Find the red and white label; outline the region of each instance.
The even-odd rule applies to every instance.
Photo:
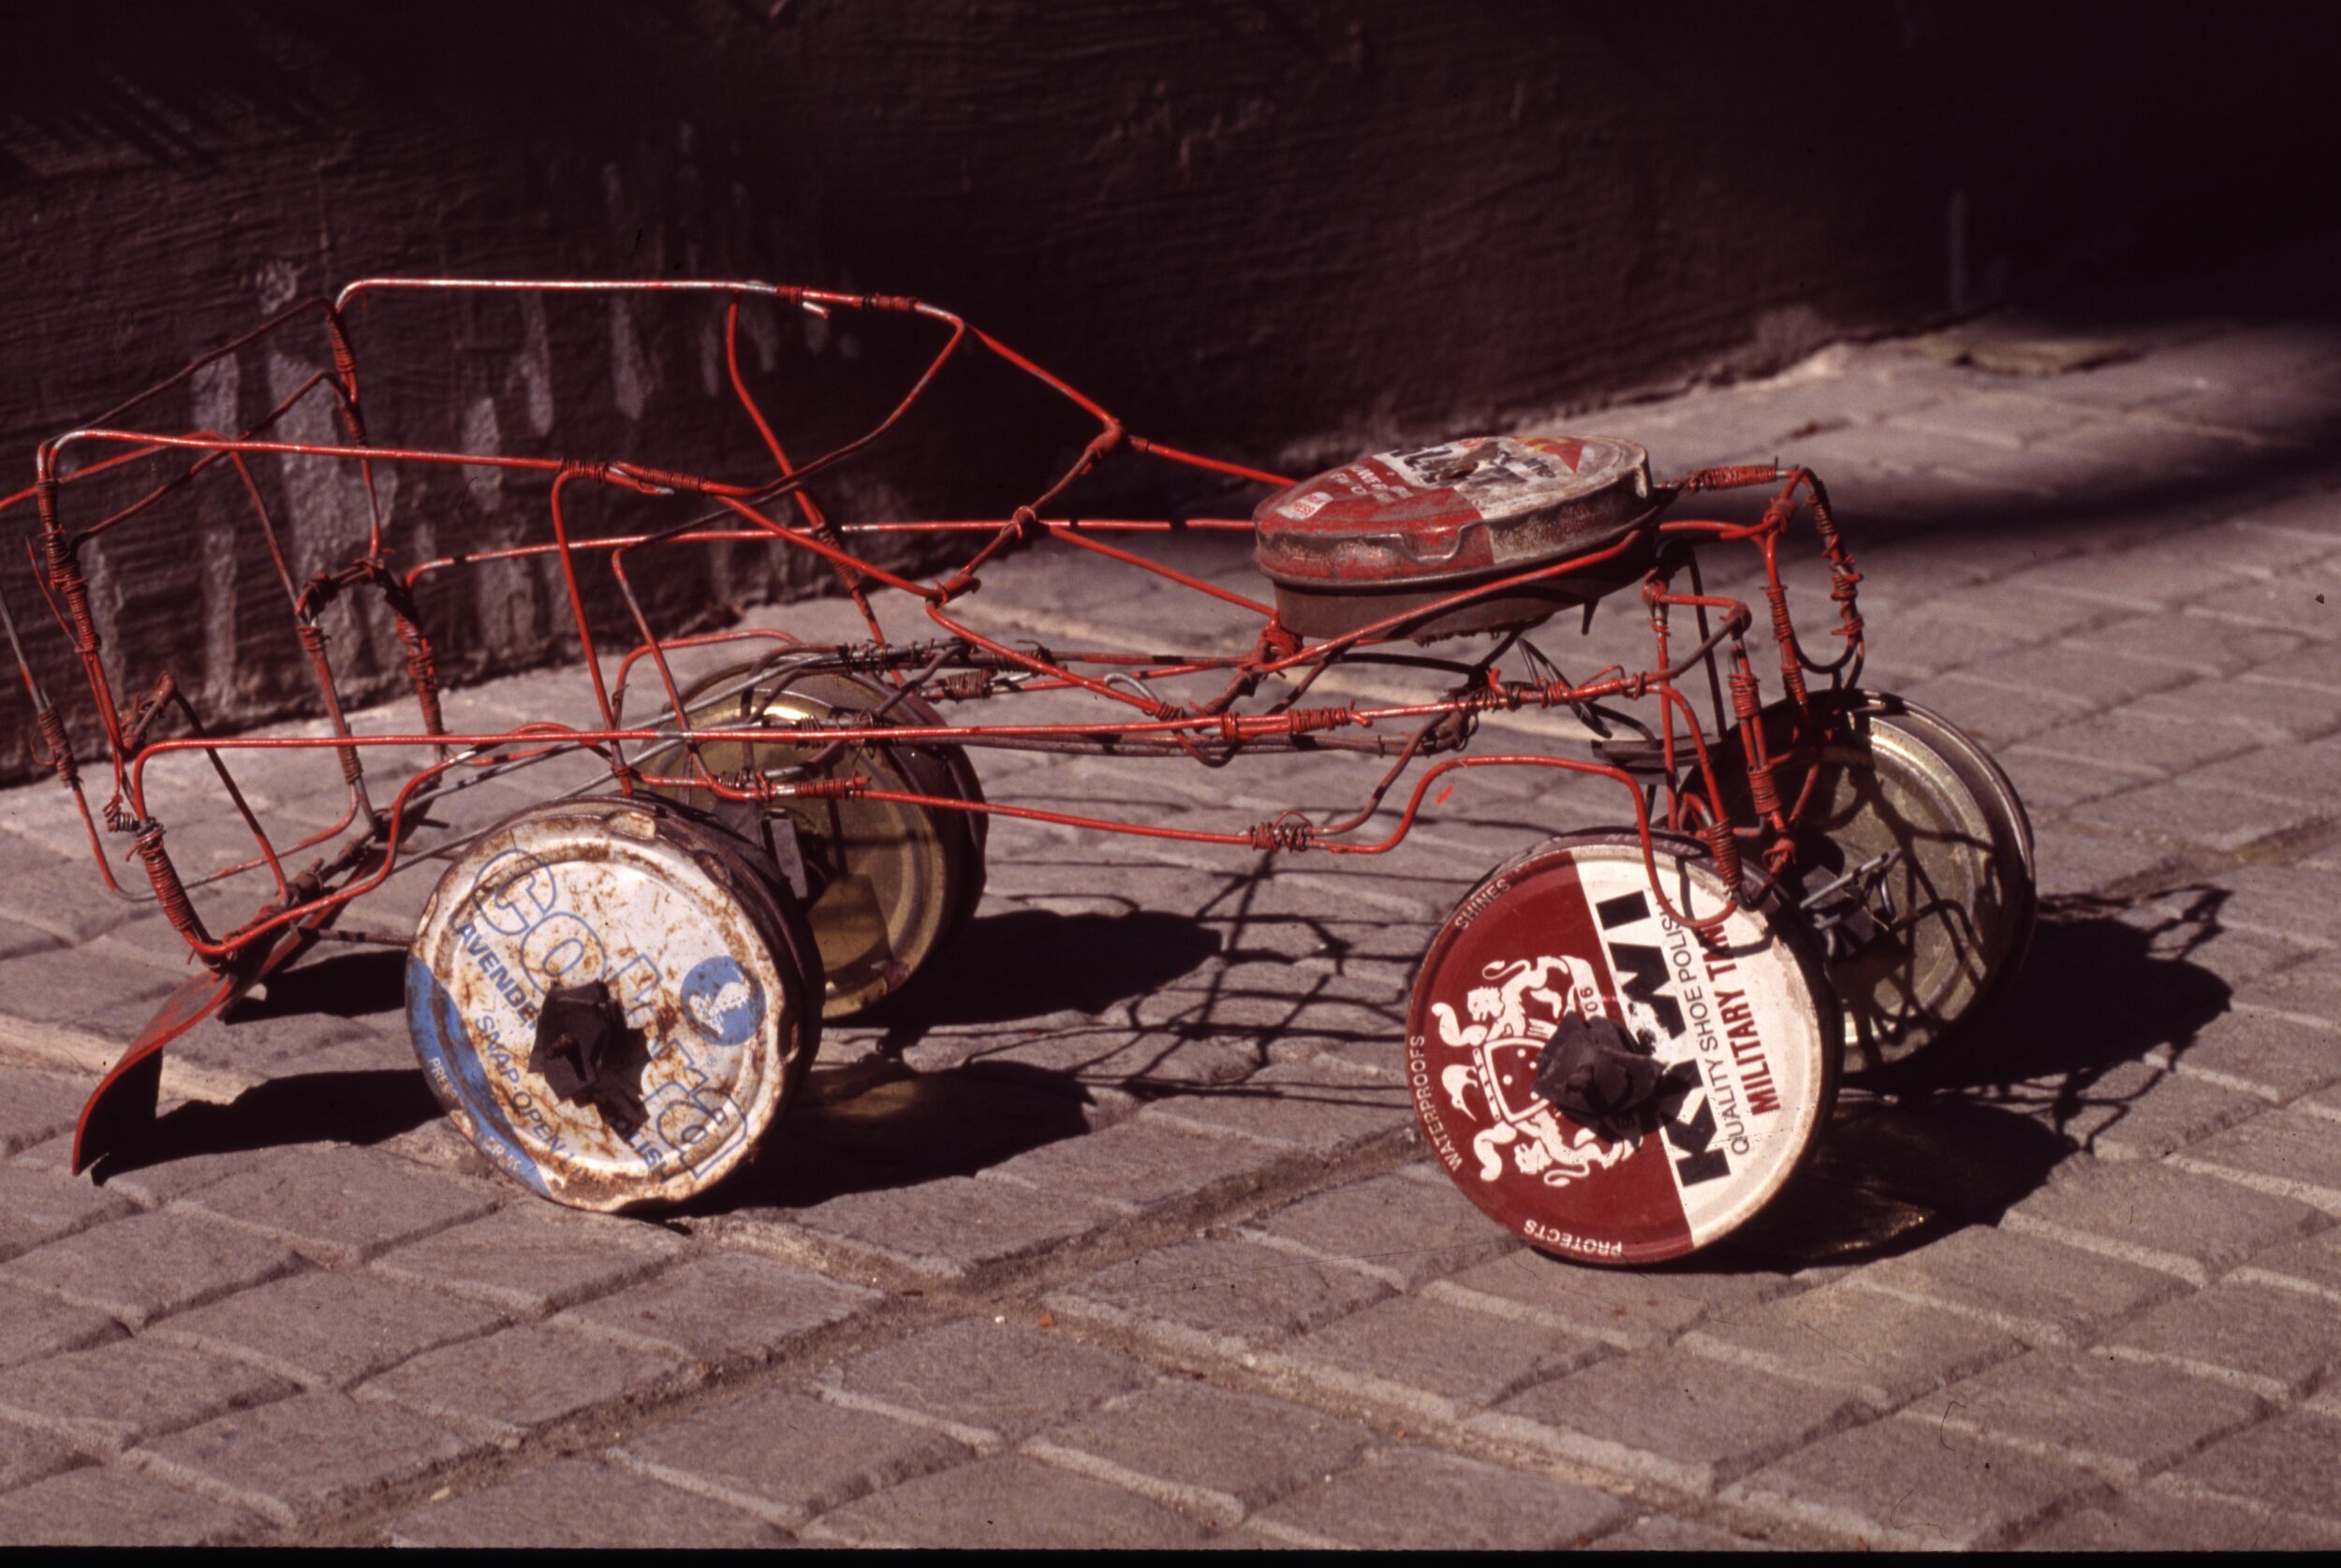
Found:
[[[1818,1121],[1825,1048],[1808,985],[1793,957],[1746,911],[1733,915],[1720,948],[1707,945],[1658,907],[1638,852],[1561,848],[1506,873],[1460,908],[1435,940],[1417,984],[1409,1025],[1408,1074],[1419,1120],[1437,1159],[1479,1207],[1541,1249],[1597,1263],[1648,1263],[1688,1253],[1730,1232],[1763,1206],[1793,1169]],[[1569,1016],[1612,1019],[1653,1047],[1669,1089],[1608,1138],[1572,1122],[1534,1091],[1537,1067],[1548,1042]],[[1689,878],[1669,877],[1670,898],[1696,897]]]
[[[1472,514],[1487,520],[1497,520],[1563,499],[1615,476],[1606,472],[1591,475],[1581,473],[1587,444],[1569,438],[1471,437],[1428,447],[1384,452],[1329,472],[1311,490],[1275,508],[1282,516],[1304,521],[1345,494],[1353,500],[1392,505],[1450,491]]]

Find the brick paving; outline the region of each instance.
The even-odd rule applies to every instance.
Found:
[[[982,911],[918,1006],[830,1033],[804,1098],[733,1184],[663,1223],[564,1214],[516,1192],[439,1121],[405,1044],[397,967],[354,947],[317,955],[171,1053],[156,1157],[96,1187],[62,1169],[81,1095],[185,966],[157,922],[103,900],[52,785],[0,795],[0,1541],[121,1543],[1679,1546],[2305,1546],[2341,1544],[2341,324],[2324,285],[2341,256],[2315,247],[2187,287],[2040,306],[2001,328],[2127,338],[2129,360],[2045,380],[1944,367],[1892,342],[1832,349],[1782,378],[1555,421],[1644,438],[1660,467],[1793,456],[1829,477],[1876,607],[1869,682],[1939,708],[2000,755],[2034,816],[2044,913],[2031,967],[1931,1092],[1892,1101],[1849,1089],[1812,1169],[1758,1223],[1709,1254],[1641,1274],[1572,1268],[1524,1249],[1459,1197],[1414,1139],[1398,1050],[1410,969],[1436,919],[1497,857],[1581,819],[1582,789],[1469,776],[1402,851],[1362,869],[996,822]],[[1154,821],[1197,823],[1345,799],[1356,771],[1300,759],[1225,770],[983,755],[987,793],[1018,805],[1129,799]],[[1151,585],[1039,553],[994,566],[980,608],[1017,635],[1194,639],[1195,607]],[[547,674],[450,694],[459,711],[531,716],[583,695]],[[1182,540],[1183,563],[1241,587],[1242,549]],[[1627,649],[1623,614],[1596,618],[1585,667]],[[847,611],[816,603],[765,618],[831,636]],[[428,875],[387,891],[373,919],[412,917]],[[1375,689],[1363,666],[1323,681],[1345,696]]]

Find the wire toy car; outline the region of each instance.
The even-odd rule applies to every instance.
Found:
[[[33,507],[36,581],[86,681],[107,755],[93,791],[11,615],[6,632],[38,728],[40,757],[71,794],[108,888],[158,908],[205,967],[169,998],[93,1093],[76,1133],[74,1169],[131,1147],[155,1115],[163,1048],[296,958],[394,873],[444,865],[407,946],[407,1018],[424,1074],[457,1127],[509,1177],[554,1202],[595,1210],[673,1203],[710,1187],[748,1158],[804,1078],[825,1020],[850,1016],[911,982],[976,909],[992,817],[1288,855],[1377,856],[1399,846],[1444,777],[1483,768],[1593,777],[1617,788],[1612,823],[1568,829],[1496,866],[1438,925],[1411,988],[1404,1060],[1427,1145],[1480,1208],[1540,1249],[1594,1264],[1652,1263],[1712,1243],[1754,1216],[1796,1171],[1832,1107],[1842,1066],[1889,1068],[1971,1019],[2021,962],[2034,917],[2031,832],[2005,774],[1948,721],[1859,684],[1866,647],[1855,563],[1819,478],[1804,468],[1743,464],[1654,479],[1644,448],[1616,437],[1479,437],[1375,455],[1301,481],[1142,439],[1083,393],[950,313],[915,300],[729,281],[590,282],[378,278],[296,304],[101,417],[40,446],[34,484],[0,508]],[[415,294],[685,296],[721,313],[722,368],[763,449],[761,472],[727,479],[622,462],[370,441],[357,351],[369,300]],[[268,551],[324,734],[212,735],[169,673],[136,686],[92,610],[92,558],[158,520],[191,486],[232,483]],[[848,520],[824,510],[815,488],[904,424],[948,363],[986,356],[1070,405],[1094,432],[1068,464],[1007,518]],[[1371,759],[1372,784],[1346,816],[1289,811],[1209,829],[986,800],[969,756],[991,748],[1220,765],[1299,752]],[[450,727],[427,603],[432,585],[492,561],[551,562],[588,679],[589,719]],[[920,370],[871,427],[807,462],[792,459],[748,385],[739,344],[743,309],[894,319],[933,336]],[[1226,646],[1165,653],[1019,642],[973,611],[983,569],[1017,546],[1069,550],[1206,601],[1247,629]],[[639,589],[675,550],[756,546],[817,558],[852,599],[869,636],[818,643],[761,627],[662,634]],[[385,472],[445,465],[543,487],[544,532],[519,544],[403,562],[379,493]],[[322,331],[331,359],[243,430],[155,428],[164,400],[225,358],[301,331]],[[360,548],[304,578],[294,571],[254,465],[265,455],[337,464],[366,511]],[[1250,517],[1089,519],[1068,510],[1067,492],[1099,469],[1149,462],[1254,489]],[[364,603],[397,634],[416,721],[401,732],[362,733],[348,721],[327,623]],[[1649,662],[1570,681],[1529,635],[1612,593],[1637,599],[1652,638]],[[471,833],[440,833],[439,804],[555,757],[590,760],[590,778]],[[233,820],[248,850],[197,873],[181,867],[156,776],[175,763]],[[297,836],[269,831],[269,766],[327,755],[339,765],[338,820]],[[1135,548],[1174,530],[1249,535],[1267,596],[1237,592]],[[1781,550],[1801,525],[1817,536],[1835,618],[1824,658],[1790,617]],[[1588,732],[1579,751],[1471,749],[1483,716],[1562,709]],[[1304,700],[1335,666],[1373,661],[1432,684],[1417,700]],[[1753,551],[1762,606],[1703,587],[1708,550]],[[939,571],[909,576],[871,559],[875,542],[905,535],[955,548]],[[1754,519],[1671,517],[1689,497],[1759,490]],[[621,531],[580,529],[578,497],[591,491],[640,514]],[[924,616],[932,635],[889,637],[872,601],[891,594]],[[1016,703],[1048,693],[1086,705],[1083,718],[1019,719]],[[737,650],[737,663],[694,681],[675,668],[685,650]],[[325,402],[341,434],[296,440],[288,417]],[[115,880],[109,838],[141,863],[144,889]]]

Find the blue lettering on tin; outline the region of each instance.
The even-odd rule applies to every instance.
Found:
[[[510,1175],[539,1194],[547,1194],[547,1183],[536,1164],[516,1143],[503,1119],[456,1003],[420,960],[408,959],[406,987],[410,1031],[426,1074],[435,1090],[451,1095],[468,1112],[479,1146]]]
[[[662,1085],[651,1095],[645,1106],[655,1136],[692,1165],[712,1160],[744,1136],[744,1121],[735,1102],[726,1093],[702,1090],[695,1093],[672,1083]],[[646,1140],[635,1146],[651,1168],[655,1169],[664,1162],[655,1146]]]
[[[556,985],[575,986],[588,984],[601,977],[606,965],[605,946],[596,930],[582,916],[563,910],[548,913],[527,931],[521,944],[522,964],[528,979],[542,990]]]
[[[532,998],[472,924],[464,923],[457,928],[456,933],[465,952],[504,999],[524,1020],[535,1018],[538,1010]]]
[[[538,857],[512,848],[493,857],[476,875],[468,900],[490,927],[499,934],[520,936],[558,904],[558,885],[551,872]]]
[[[735,1052],[751,1044],[766,1021],[769,1007],[758,980],[731,957],[721,953],[694,965],[678,991],[685,1029],[659,1036],[656,1002],[663,977],[659,965],[637,949],[615,962],[594,924],[563,906],[561,884],[537,857],[514,849],[493,858],[475,878],[470,896],[472,918],[455,927],[460,951],[523,1026],[539,1015],[538,995],[552,985],[605,981],[630,1026],[644,1031],[651,1054],[665,1062],[664,1081],[648,1090],[644,1125],[627,1143],[649,1172],[657,1173],[678,1160],[691,1165],[717,1157],[745,1136],[744,1117],[736,1102],[714,1081],[698,1051]],[[502,1014],[482,1011],[466,1031],[450,997],[444,1006],[460,1048],[434,1048],[440,1061],[427,1065],[436,1082],[447,1082],[449,1061],[456,1066],[456,1097],[472,1109],[486,1136],[484,1150],[533,1188],[543,1192],[543,1177],[511,1139],[505,1104],[557,1162],[569,1153],[560,1132],[529,1092],[523,1050],[504,1041]],[[490,1076],[505,1080],[506,1095],[500,1102],[490,1088]]]

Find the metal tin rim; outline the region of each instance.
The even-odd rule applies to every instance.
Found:
[[[964,824],[970,846],[964,865],[966,874],[962,878],[963,889],[954,928],[976,915],[988,880],[987,852],[991,813],[983,811],[957,812],[937,812],[939,817]],[[986,798],[977,770],[965,746],[940,743],[918,749],[937,755],[947,771],[950,788],[930,793],[951,795],[980,806]],[[935,708],[915,694],[905,694],[901,705],[920,727],[946,727],[946,722]],[[949,931],[938,941],[938,947],[953,934]]]
[[[1435,590],[1443,597],[1476,583],[1495,581],[1566,559],[1607,548],[1646,527],[1672,501],[1671,493],[1662,491],[1652,494],[1642,511],[1574,541],[1549,561],[1527,560],[1513,564],[1435,572],[1410,573],[1402,579],[1377,584],[1371,579],[1350,580],[1332,576],[1305,576],[1282,570],[1255,555],[1255,568],[1277,587],[1298,593],[1329,596]]]
[[[1929,742],[1963,778],[1992,826],[1994,855],[2005,862],[2001,881],[2017,892],[2010,931],[1964,1018],[1979,1017],[2009,988],[2027,959],[2037,931],[2039,905],[2035,849],[2031,824],[2010,778],[1980,743],[1936,712],[1899,697],[1879,696],[1892,717],[1925,735]]]
[[[1646,569],[1656,535],[1617,559],[1587,570],[1533,583],[1458,606],[1421,624],[1401,627],[1389,635],[1419,642],[1539,623],[1562,611],[1583,608],[1639,578]],[[1304,636],[1325,637],[1339,636],[1478,586],[1491,585],[1519,574],[1516,569],[1501,568],[1386,586],[1330,586],[1318,580],[1291,581],[1271,576],[1281,623]],[[1642,529],[1663,508],[1656,508],[1616,535],[1585,546],[1587,551],[1604,548]]]
[[[1889,702],[1896,715],[1916,720],[1933,728],[1942,749],[1955,763],[1972,767],[1986,788],[1980,794],[1987,807],[2005,818],[2020,848],[2028,874],[2036,871],[2036,846],[2032,823],[2010,779],[1997,760],[1978,740],[1938,712],[1899,696],[1885,697],[1862,693],[1876,700]]]

